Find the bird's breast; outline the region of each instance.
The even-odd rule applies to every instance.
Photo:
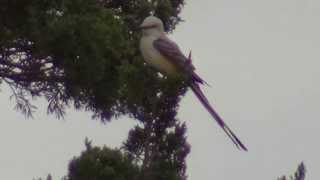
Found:
[[[146,62],[146,63],[155,68],[162,73],[163,73],[170,76],[170,75],[174,75],[173,76],[178,74],[176,66],[167,58],[162,55],[153,45],[153,41],[156,39],[149,37],[142,37],[140,43],[140,49],[143,56]]]

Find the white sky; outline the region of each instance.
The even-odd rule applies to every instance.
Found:
[[[205,87],[204,91],[228,124],[248,147],[250,152],[239,152],[213,121],[191,92],[187,94],[181,104],[179,117],[188,123],[188,139],[192,146],[191,152],[188,157],[188,168],[189,180],[210,180],[215,179],[232,180],[236,179],[265,180],[275,180],[279,176],[293,173],[299,162],[304,161],[307,167],[307,179],[320,179],[319,165],[320,159],[319,154],[320,148],[316,138],[320,136],[319,126],[320,88],[320,61],[320,0],[240,0],[236,1],[226,0],[188,0],[181,16],[187,21],[179,25],[171,37],[178,42],[186,53],[192,48],[194,62],[198,73],[211,84],[211,88]],[[90,119],[90,113],[69,111],[65,120],[56,120],[51,116],[46,116],[43,100],[38,101],[39,109],[34,120],[25,120],[22,115],[13,110],[14,103],[9,100],[9,92],[5,87],[0,94],[0,112],[2,116],[0,123],[0,179],[30,179],[52,173],[55,179],[66,174],[68,161],[84,149],[83,141],[86,136],[93,140],[93,145],[119,146],[126,137],[128,130],[135,124],[131,120],[123,119],[104,125]]]

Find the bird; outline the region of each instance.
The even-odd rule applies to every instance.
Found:
[[[142,31],[142,35],[140,41],[140,50],[143,58],[147,65],[151,66],[162,74],[168,77],[176,77],[182,74],[190,79],[188,85],[194,93],[204,107],[211,115],[215,119],[218,124],[224,131],[238,149],[242,150],[247,151],[246,147],[234,133],[226,124],[224,121],[211,105],[199,86],[206,83],[200,76],[195,73],[195,68],[191,61],[191,52],[187,58],[182,52],[177,44],[173,40],[169,39],[164,29],[164,25],[161,19],[155,16],[151,15],[143,20],[142,24],[137,28]]]

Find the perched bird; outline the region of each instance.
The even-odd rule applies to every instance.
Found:
[[[206,82],[198,76],[195,72],[195,68],[191,62],[191,57],[187,58],[181,51],[177,44],[168,38],[164,30],[164,26],[162,21],[158,18],[154,16],[148,16],[142,23],[139,28],[142,30],[142,36],[140,42],[140,49],[143,57],[147,64],[153,67],[159,71],[163,74],[169,77],[173,77],[178,76],[182,74],[191,79],[190,80],[189,86],[202,104],[225,132],[235,145],[240,149],[247,151],[247,149],[226,124],[213,108],[201,90],[199,85]]]

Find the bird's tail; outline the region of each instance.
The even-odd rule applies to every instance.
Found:
[[[218,114],[213,108],[210,104],[208,100],[205,96],[200,88],[199,83],[203,84],[205,81],[202,80],[199,76],[194,73],[193,74],[193,80],[190,86],[192,90],[202,104],[216,121],[219,125],[225,132],[232,141],[237,147],[239,149],[241,149],[247,151],[247,149],[243,144],[232,131],[224,122],[220,116]]]

